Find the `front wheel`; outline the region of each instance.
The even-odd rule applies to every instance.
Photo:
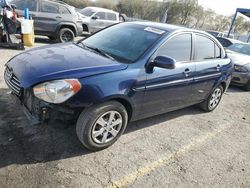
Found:
[[[222,86],[217,86],[205,101],[200,104],[200,108],[205,111],[208,112],[210,112],[216,109],[216,108],[219,104],[221,100],[223,94],[223,90],[224,91]]]
[[[83,111],[79,117],[76,127],[76,132],[79,139],[84,146],[89,150],[96,151],[104,149],[114,144],[123,133],[127,125],[128,121],[128,116],[125,107],[121,104],[112,100],[111,102],[107,102],[100,105],[97,105]]]
[[[244,87],[246,91],[250,91],[250,81],[244,86],[246,87]]]

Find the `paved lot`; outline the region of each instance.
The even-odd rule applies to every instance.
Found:
[[[57,123],[48,125],[30,126],[20,108],[15,105],[8,95],[8,90],[3,81],[3,71],[6,61],[20,52],[0,49],[0,180],[0,187],[105,187],[228,187],[250,187],[250,92],[245,92],[237,88],[230,88],[224,97],[220,106],[213,113],[204,113],[195,107],[185,109],[129,124],[126,132],[115,145],[103,151],[92,153],[83,148],[76,137],[74,125],[64,125]],[[40,39],[38,46],[49,42]]]

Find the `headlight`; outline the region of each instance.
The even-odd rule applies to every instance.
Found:
[[[248,72],[248,70],[247,66],[234,65],[234,70],[240,72]]]
[[[64,80],[58,80],[46,82],[38,85],[33,88],[34,95],[38,98],[46,102],[51,103],[57,104],[65,102],[67,100],[74,95],[81,89],[81,85],[79,81],[76,79],[66,79]]]

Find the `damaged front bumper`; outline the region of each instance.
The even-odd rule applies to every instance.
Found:
[[[17,96],[15,93],[11,92],[10,94],[13,100],[17,104],[21,106],[23,110],[23,111],[33,126],[34,125],[39,124],[56,120],[59,120],[66,121],[74,119],[76,112],[77,111],[69,108],[69,107],[58,105],[50,104],[43,101],[35,97],[31,91],[27,90],[26,89],[21,96]]]

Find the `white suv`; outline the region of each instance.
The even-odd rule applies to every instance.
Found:
[[[83,30],[84,32],[93,33],[98,31],[104,28],[109,26],[120,22],[120,17],[119,13],[111,10],[102,8],[94,7],[87,7],[83,9],[78,12],[82,15],[81,16],[83,24]]]

